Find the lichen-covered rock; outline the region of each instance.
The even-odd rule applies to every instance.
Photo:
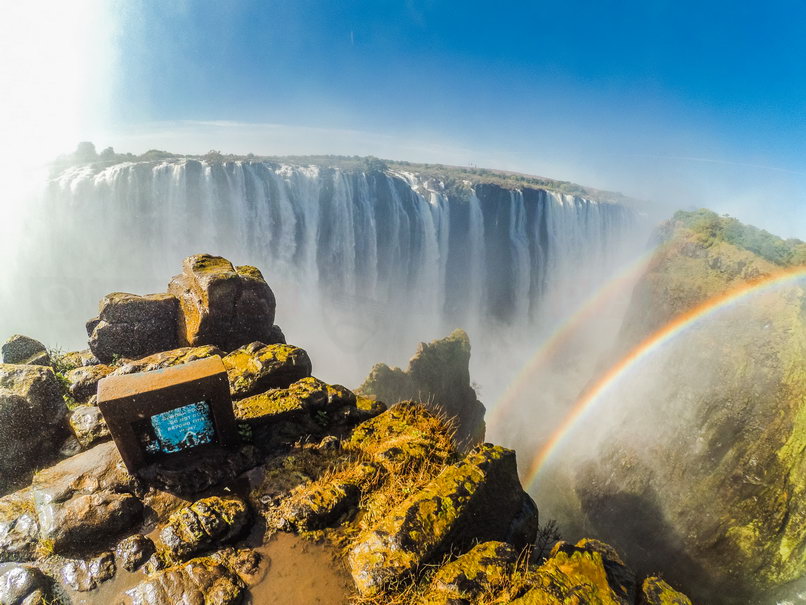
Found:
[[[0,364],[0,493],[4,493],[28,480],[35,469],[44,465],[57,455],[62,442],[67,434],[66,409],[56,377],[51,368],[34,365]]]
[[[225,565],[211,557],[195,558],[184,564],[159,571],[122,595],[122,603],[126,605],[175,605],[180,603],[190,605],[236,605],[241,602],[245,587],[243,581]]]
[[[117,561],[119,561],[123,568],[130,572],[133,572],[146,562],[155,552],[155,546],[151,539],[141,534],[135,534],[126,538],[119,542],[115,550],[115,556]]]
[[[441,567],[433,577],[431,585],[431,592],[425,600],[430,604],[439,599],[446,603],[451,599],[474,602],[482,592],[496,586],[505,584],[514,570],[518,557],[518,552],[508,543],[497,541],[489,541],[477,545],[469,551]],[[437,595],[432,593],[442,593]]]
[[[295,382],[287,388],[271,390],[263,393],[235,401],[233,405],[236,419],[241,421],[256,422],[276,422],[314,410],[332,409],[355,404],[355,395],[347,389],[339,385],[329,385],[313,377],[306,377]]]
[[[523,596],[511,602],[510,605],[564,605],[568,603],[591,605],[627,605],[631,603],[615,593],[609,583],[602,556],[599,552],[580,549],[572,553],[560,552],[551,557],[530,576],[531,589]]]
[[[29,565],[15,565],[3,571],[0,577],[0,605],[44,605],[50,601],[52,582],[39,568]]]
[[[571,556],[575,553],[598,553],[601,557],[608,583],[615,595],[626,603],[631,604],[636,601],[638,588],[636,575],[631,569],[627,568],[615,548],[608,544],[599,540],[585,538],[573,545],[563,541],[556,543],[552,549],[549,560],[561,553]]]
[[[62,581],[75,591],[84,592],[95,589],[98,585],[111,579],[115,576],[116,570],[115,560],[112,552],[106,552],[88,560],[70,560],[63,567],[61,573]]]
[[[194,347],[182,347],[157,353],[135,360],[123,360],[113,373],[116,375],[152,371],[218,355],[223,357],[225,354],[217,347],[209,345]]]
[[[135,480],[126,471],[114,442],[107,442],[80,453],[34,475],[32,487],[33,500],[40,527],[41,538],[57,552],[84,552],[95,547],[98,540],[107,539],[131,527],[141,519],[142,503],[133,495],[136,485]]]
[[[230,388],[233,398],[242,398],[274,388],[285,388],[296,381],[311,375],[312,365],[309,357],[303,349],[288,344],[275,344],[267,345],[261,342],[252,342],[230,353],[223,358],[230,382]]]
[[[324,528],[355,509],[363,490],[379,471],[379,467],[373,464],[359,463],[344,470],[299,487],[285,500],[277,513],[278,528],[286,530],[291,529],[306,531]]]
[[[48,366],[52,366],[52,361],[46,347],[40,342],[32,338],[17,334],[10,337],[0,348],[3,363],[12,364],[37,365]]]
[[[456,442],[463,446],[471,446],[484,441],[485,428],[484,417],[485,410],[470,383],[469,365],[470,357],[470,343],[467,334],[461,330],[455,330],[449,337],[429,343],[420,343],[415,354],[410,360],[407,371],[381,364],[374,366],[366,380],[357,391],[361,395],[369,396],[391,403],[412,399],[419,400],[450,418],[456,423]]]
[[[69,385],[68,389],[70,393],[76,401],[85,402],[90,399],[93,395],[97,395],[97,385],[100,380],[113,372],[116,369],[106,364],[96,364],[98,365],[83,366],[75,368],[66,372],[65,377]]]
[[[643,581],[641,593],[638,603],[641,605],[692,605],[691,601],[688,597],[672,588],[667,582],[656,576],[652,576],[647,578]]]
[[[136,358],[177,347],[177,323],[178,303],[175,297],[168,294],[155,294],[144,296],[117,292],[106,295],[99,303],[99,315],[97,320],[90,320],[87,325],[90,348],[95,356],[103,363],[109,363],[118,358]]]
[[[393,582],[414,572],[423,564],[450,550],[469,546],[474,541],[504,540],[510,533],[513,520],[521,510],[524,494],[518,478],[514,451],[487,443],[474,449],[460,462],[446,467],[435,479],[395,508],[372,529],[366,532],[355,541],[348,557],[354,581],[361,594],[374,594]]]
[[[267,343],[277,342],[278,333],[273,329],[276,304],[274,294],[257,268],[248,266],[234,267],[227,259],[204,254],[187,257],[183,263],[183,273],[172,278],[167,291],[179,299],[179,339],[182,346],[215,345],[227,351],[231,351],[250,342],[259,341]]]
[[[57,364],[68,369],[72,369],[80,367],[85,367],[99,364],[100,362],[89,349],[84,349],[86,350],[67,352],[59,356],[54,360]]]
[[[34,507],[30,487],[0,498],[0,562],[33,560],[36,556],[36,551],[39,538],[39,524]]]
[[[76,407],[70,412],[69,423],[72,430],[77,439],[83,448],[87,448],[94,444],[111,438],[107,425],[100,410],[97,406],[85,404]]]
[[[420,404],[409,402],[405,402],[396,405],[379,415],[358,425],[344,445],[348,449],[359,450],[391,470],[400,465],[420,461],[438,462],[447,460],[454,452],[450,433],[445,424]]]
[[[159,533],[161,543],[175,557],[184,558],[221,543],[225,543],[240,536],[250,523],[250,514],[247,504],[239,498],[233,496],[229,497],[214,496],[196,501],[188,507],[181,509],[170,516],[168,523]]]

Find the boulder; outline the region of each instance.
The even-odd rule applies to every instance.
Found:
[[[385,364],[375,364],[365,382],[356,390],[359,394],[391,403],[412,399],[425,402],[428,406],[454,420],[456,428],[456,442],[464,448],[483,442],[485,432],[484,406],[477,398],[475,391],[470,383],[469,365],[470,357],[470,344],[468,335],[463,330],[455,330],[449,337],[429,343],[420,343],[414,356],[410,359],[408,369],[391,368]]]
[[[33,500],[39,523],[42,540],[50,544],[56,552],[83,552],[97,548],[98,541],[107,540],[114,535],[130,528],[142,519],[142,502],[133,495],[136,485],[134,478],[127,473],[114,443],[107,442],[80,453],[36,474],[32,486]]]
[[[461,602],[474,603],[482,592],[496,586],[505,584],[514,570],[518,557],[518,552],[508,543],[497,541],[490,541],[476,545],[469,551],[441,567],[433,577],[427,602],[432,603],[441,601],[447,603],[452,599]]]
[[[225,354],[215,346],[205,345],[197,347],[182,347],[157,353],[135,360],[123,360],[113,374],[118,375],[157,370],[198,360],[218,355],[223,357]]]
[[[392,583],[411,575],[423,565],[452,550],[468,547],[475,541],[505,540],[511,532],[512,523],[522,509],[524,496],[518,477],[514,451],[488,444],[476,447],[460,462],[448,466],[425,487],[402,502],[374,527],[360,536],[349,551],[348,560],[356,586],[363,595],[376,594]],[[515,544],[516,549],[526,544]]]
[[[195,558],[185,564],[158,571],[146,580],[126,592],[117,600],[126,605],[174,605],[180,603],[197,605],[235,605],[241,602],[245,586],[240,577],[234,573],[224,564],[211,557]]]
[[[90,320],[87,325],[90,348],[95,356],[103,363],[109,363],[119,358],[136,358],[177,347],[176,331],[178,306],[177,299],[168,294],[155,294],[143,296],[119,292],[106,295],[99,304],[99,315],[97,319]]]
[[[105,420],[98,406],[85,404],[75,407],[70,414],[69,421],[70,426],[75,436],[83,448],[87,448],[94,444],[112,438]]]
[[[268,343],[277,342],[278,333],[273,328],[276,304],[274,294],[257,268],[249,266],[235,267],[225,258],[202,254],[186,258],[183,263],[183,273],[172,278],[168,286],[168,292],[179,299],[179,339],[182,346],[215,345],[228,352],[251,342],[260,341]]]
[[[39,524],[34,507],[30,487],[8,495],[0,499],[0,562],[17,561],[35,560],[39,536]]]
[[[161,543],[174,557],[182,559],[219,544],[228,542],[242,535],[249,525],[251,518],[247,504],[239,498],[233,496],[229,497],[213,496],[199,500],[171,515],[166,526],[161,529],[159,534]]]
[[[312,365],[309,356],[303,349],[288,344],[273,344],[267,345],[260,342],[252,342],[226,355],[223,359],[228,375],[233,398],[242,398],[259,393],[271,388],[285,388],[296,381],[311,375]]]
[[[119,542],[116,548],[115,553],[116,558],[126,571],[133,572],[145,563],[155,552],[155,547],[153,542],[147,537],[141,534],[134,534]]]
[[[75,400],[79,402],[87,402],[92,396],[97,395],[97,386],[99,381],[111,373],[116,369],[111,366],[103,364],[83,366],[67,371],[64,376],[69,385],[68,390]]]
[[[52,584],[52,580],[39,569],[29,565],[21,565],[17,564],[5,570],[0,577],[0,605],[44,605],[50,601]]]
[[[582,539],[573,545],[563,541],[556,543],[552,549],[549,560],[561,553],[573,558],[574,553],[598,553],[601,557],[602,565],[604,569],[608,584],[615,595],[626,603],[631,604],[636,602],[638,588],[636,574],[625,565],[615,548],[604,542],[594,539]]]
[[[60,447],[67,434],[65,418],[67,412],[56,377],[51,368],[33,365],[0,364],[0,493],[4,493],[30,479],[34,470],[41,467],[57,456]]]
[[[685,595],[672,588],[667,582],[656,576],[650,576],[643,581],[638,603],[640,605],[692,605],[691,600]]]
[[[113,578],[116,573],[115,559],[111,552],[106,552],[88,560],[69,560],[63,567],[61,573],[62,581],[73,590],[79,592],[85,592],[95,589],[100,584]]]
[[[60,365],[68,369],[73,369],[79,367],[85,367],[99,364],[100,362],[88,348],[84,350],[69,352],[59,356],[55,359],[56,365]]]
[[[52,361],[46,347],[40,342],[34,339],[21,335],[16,334],[9,338],[0,348],[3,363],[12,364],[37,365],[48,366],[52,366]]]

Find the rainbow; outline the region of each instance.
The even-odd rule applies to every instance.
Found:
[[[745,283],[722,294],[712,298],[679,315],[641,342],[589,387],[576,403],[560,425],[534,457],[525,475],[525,484],[529,489],[536,480],[545,464],[562,443],[572,432],[575,426],[603,400],[602,395],[609,390],[636,365],[688,328],[749,295],[801,279],[806,278],[806,267],[800,266]]]
[[[575,308],[573,312],[542,341],[540,346],[530,357],[493,406],[492,413],[488,416],[487,423],[490,428],[494,427],[508,416],[506,414],[528,383],[528,378],[550,360],[577,328],[602,309],[608,300],[631,284],[646,269],[657,248],[651,248],[642,254]]]

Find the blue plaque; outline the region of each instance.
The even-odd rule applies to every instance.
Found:
[[[151,417],[148,421],[142,422],[136,431],[146,453],[151,455],[176,453],[197,446],[212,443],[215,439],[215,430],[209,403],[205,400],[169,410]]]

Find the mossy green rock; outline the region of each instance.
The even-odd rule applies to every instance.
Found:
[[[699,601],[722,603],[746,603],[806,574],[806,309],[806,284],[794,278],[735,301],[704,318],[643,361],[640,380],[635,372],[609,413],[610,434],[601,433],[604,445],[587,464],[576,466],[572,480],[584,517],[580,525],[618,547],[643,575],[663,570],[665,577]],[[705,211],[679,214],[662,229],[663,241],[635,288],[620,341],[625,352],[672,319],[710,299],[791,268],[772,261],[780,257],[767,252],[765,258],[741,244],[745,239],[720,235],[732,222]],[[768,234],[762,239],[783,250],[790,244]]]
[[[643,582],[639,605],[692,605],[691,601],[688,597],[672,588],[667,582],[656,576],[647,577]]]
[[[321,529],[330,525],[349,512],[354,512],[364,488],[379,471],[379,466],[366,463],[358,463],[340,472],[322,478],[299,487],[282,504],[279,511],[280,529],[310,530]]]
[[[432,580],[432,593],[425,599],[425,603],[433,603],[440,600],[445,601],[452,599],[472,602],[484,591],[506,583],[513,572],[518,558],[518,552],[508,543],[497,541],[489,541],[477,545],[468,552],[441,567]]]
[[[417,461],[445,461],[453,455],[454,449],[451,437],[452,432],[444,423],[421,404],[410,402],[402,402],[377,416],[357,426],[345,443],[345,448],[360,451],[392,470],[400,464],[407,464]]]
[[[311,375],[312,365],[309,357],[303,349],[287,344],[266,345],[260,342],[252,342],[226,355],[223,360],[229,378],[231,391],[233,398],[244,398],[274,388],[286,388],[296,381]]]
[[[148,579],[122,594],[120,602],[129,605],[175,605],[180,603],[198,605],[236,605],[242,601],[245,585],[239,576],[231,571],[227,566],[211,557],[203,557],[190,560],[184,564],[168,568],[150,575]]]
[[[468,546],[474,541],[507,540],[513,521],[522,508],[524,494],[518,478],[514,451],[486,443],[474,449],[460,462],[446,467],[435,479],[395,508],[380,522],[357,539],[347,557],[356,586],[362,594],[375,594],[393,582],[410,575],[422,565],[451,550]]]
[[[288,388],[271,390],[261,394],[234,401],[234,410],[236,418],[241,421],[275,422],[312,411],[333,409],[345,406],[354,406],[356,399],[354,394],[347,389],[339,385],[329,385],[313,377],[306,377],[291,384]]]
[[[183,508],[171,515],[167,525],[161,529],[159,535],[161,544],[175,557],[184,558],[218,544],[227,542],[241,535],[250,523],[250,513],[247,505],[241,498],[212,496],[198,500],[188,507]]]

